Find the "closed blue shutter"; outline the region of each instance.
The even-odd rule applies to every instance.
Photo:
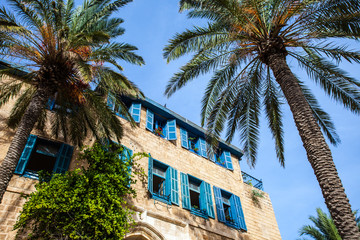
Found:
[[[18,162],[17,166],[15,170],[15,173],[19,174],[23,174],[28,161],[34,148],[37,138],[38,137],[34,135],[30,135],[27,140],[27,142],[25,146],[21,156]]]
[[[148,172],[148,189],[151,194],[153,194],[153,160],[150,154],[149,153],[149,157]]]
[[[170,140],[175,140],[177,139],[176,132],[176,120],[174,119],[175,120],[171,120],[167,121],[167,139]]]
[[[182,206],[185,210],[186,209],[190,210],[191,206],[190,205],[190,196],[188,180],[188,175],[181,172],[180,174],[181,178],[181,186],[182,202]]]
[[[182,146],[183,147],[187,149],[189,148],[188,141],[188,132],[185,130],[181,128],[180,129],[181,144]]]
[[[223,151],[224,158],[226,165],[227,168],[231,170],[233,170],[232,159],[231,161],[231,156],[230,152],[226,151]]]
[[[154,125],[154,116],[153,112],[148,109],[147,108],[146,121],[146,128],[151,131],[154,131],[153,127]]]
[[[199,138],[198,140],[198,144],[200,155],[206,158],[207,158],[207,153],[206,142],[203,138]]]
[[[122,146],[123,148],[123,150],[121,154],[120,159],[124,162],[129,162],[130,164],[130,160],[132,155],[132,150],[131,150],[128,148],[124,146]],[[130,178],[131,178],[132,165],[128,165],[128,172],[130,176]],[[130,180],[129,178],[129,182],[128,187],[130,187],[131,179]]]
[[[135,122],[140,123],[141,115],[141,104],[139,103],[132,103],[132,104],[130,108],[130,113]]]
[[[65,144],[62,144],[60,148],[59,152],[57,155],[57,157],[54,169],[54,173],[65,173],[68,169],[72,157],[73,151],[73,147],[69,145]]]
[[[179,205],[179,199],[178,182],[178,174],[177,170],[171,167],[169,167],[170,171],[171,185],[171,202],[174,204]]]
[[[234,219],[236,223],[239,228],[245,231],[247,231],[247,227],[246,226],[243,212],[241,202],[239,197],[235,195],[232,195],[231,199],[230,197],[231,210],[235,219]]]
[[[204,191],[206,200],[206,208],[208,216],[212,218],[215,218],[215,215],[213,205],[211,190],[210,184],[205,182],[203,182],[204,187]]]
[[[114,111],[115,107],[115,100],[116,102],[114,95],[110,93],[108,93],[107,102],[108,107],[113,111]]]
[[[213,186],[215,201],[215,203],[217,211],[217,217],[220,222],[226,222],[224,208],[223,209],[223,204],[221,192],[221,189],[214,186]]]

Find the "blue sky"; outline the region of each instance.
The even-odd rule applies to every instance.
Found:
[[[193,81],[168,99],[164,97],[164,89],[169,79],[190,57],[185,57],[168,65],[162,57],[162,49],[176,32],[181,32],[194,25],[203,24],[192,19],[187,19],[186,14],[178,12],[178,0],[135,0],[119,11],[119,15],[125,20],[124,26],[126,30],[125,34],[120,40],[133,44],[139,48],[138,53],[145,58],[146,66],[139,67],[123,64],[125,68],[124,73],[142,89],[146,96],[166,106],[172,110],[194,122],[200,125],[200,115],[201,101],[209,76],[203,76]],[[255,169],[250,169],[244,158],[241,162],[241,169],[263,180],[265,189],[270,195],[281,234],[284,240],[299,238],[298,229],[305,224],[309,224],[308,216],[315,214],[316,207],[326,208],[320,189],[312,169],[308,161],[288,107],[286,105],[284,112],[285,146],[286,165],[285,169],[281,167],[276,158],[273,140],[268,130],[266,121],[262,117],[261,126],[261,131],[258,161]],[[295,62],[290,62],[293,71],[304,81],[309,85],[318,98],[322,106],[332,117],[342,141],[338,147],[331,146],[334,160],[353,209],[360,209],[360,160],[360,118],[346,110],[326,96],[321,91],[302,71],[297,68]],[[360,78],[360,65],[343,64],[343,67],[355,77]],[[235,136],[233,144],[241,148],[241,144]],[[353,47],[359,49],[359,45]]]

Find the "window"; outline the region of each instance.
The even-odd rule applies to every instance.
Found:
[[[129,100],[123,99],[122,98],[122,103],[123,101],[124,105],[123,107],[126,107],[128,110],[133,119],[136,123],[140,123],[141,117],[141,104],[136,102],[130,102]],[[107,104],[111,110],[112,110],[119,116],[125,119],[127,118],[122,114],[122,108],[116,101],[115,97],[111,94],[109,92],[107,100]]]
[[[177,139],[176,132],[176,121],[175,119],[171,120],[166,119],[158,115],[153,113],[151,110],[147,109],[146,120],[146,129],[147,129],[157,135],[168,140],[175,140]]]
[[[179,205],[178,185],[178,181],[177,170],[173,168],[154,159],[150,155],[149,159],[148,188],[152,198],[169,204],[173,203],[174,204]]]
[[[192,214],[206,218],[210,217],[213,218],[215,217],[212,199],[210,184],[206,183],[206,182],[184,173],[180,173],[181,177],[181,181],[182,203],[182,207],[191,211]]]
[[[230,152],[219,149],[216,153],[211,155],[210,158],[213,161],[217,164],[231,170],[233,170],[232,159],[231,161],[231,156]]]
[[[191,151],[204,157],[207,158],[207,148],[206,141],[202,138],[195,135],[182,128],[180,128],[181,141],[182,147],[183,147],[190,150]]]
[[[55,142],[40,138],[34,135],[30,135],[28,139],[25,147],[20,158],[17,166],[15,170],[15,173],[31,178],[38,179],[38,171],[42,170],[51,173],[64,173],[67,171],[72,155],[73,151],[73,147],[69,145],[63,143]]]
[[[233,194],[221,189],[214,186],[213,188],[214,192],[218,221],[222,222],[231,227],[242,230],[247,231],[243,212],[240,199],[239,197]]]

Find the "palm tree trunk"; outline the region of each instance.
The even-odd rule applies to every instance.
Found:
[[[27,140],[44,107],[47,102],[48,98],[51,96],[52,90],[45,88],[38,88],[30,102],[20,122],[13,139],[8,150],[7,154],[4,159],[0,167],[0,204],[2,199],[10,180],[17,165],[19,159],[26,144]]]
[[[319,126],[303,94],[297,79],[291,71],[287,64],[285,54],[272,54],[269,58],[269,65],[286,98],[292,112],[295,123],[300,135],[310,163],[313,169],[320,186],[326,205],[343,240],[356,240],[360,239],[360,233],[356,223],[355,218],[352,212],[350,204],[341,181],[338,175],[337,170],[333,161],[332,155]]]

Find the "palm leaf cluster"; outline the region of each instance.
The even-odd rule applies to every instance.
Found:
[[[87,0],[80,6],[75,8],[73,0],[66,1],[62,0],[51,1],[45,0],[7,0],[7,7],[0,7],[0,74],[2,78],[0,89],[0,107],[16,96],[18,97],[11,113],[8,123],[10,127],[16,127],[37,90],[46,88],[50,100],[56,100],[55,110],[50,112],[44,107],[37,122],[36,127],[42,131],[45,127],[47,120],[51,121],[51,132],[54,137],[61,136],[79,145],[90,132],[98,138],[114,135],[118,138],[122,135],[122,128],[119,121],[106,105],[103,97],[109,92],[127,95],[142,95],[139,89],[120,72],[124,69],[118,63],[119,59],[139,66],[144,63],[143,59],[133,52],[138,49],[130,44],[115,42],[113,39],[122,35],[125,31],[121,26],[123,19],[111,16],[116,10],[132,0]]]
[[[326,214],[319,208],[316,209],[317,213],[317,216],[310,216],[309,218],[313,224],[314,225],[306,225],[301,228],[299,232],[301,237],[302,236],[307,236],[312,238],[310,239],[319,240],[341,240],[341,238],[331,217]],[[358,217],[357,216],[356,221],[360,232],[360,218]],[[355,214],[356,216],[356,211]]]
[[[270,56],[276,52],[284,53],[289,60],[298,64],[316,84],[322,88],[329,96],[356,114],[360,114],[360,83],[338,67],[338,63],[343,60],[353,63],[360,63],[360,52],[349,48],[337,39],[347,38],[349,43],[360,38],[360,1],[352,0],[242,0],[180,0],[180,11],[187,11],[188,17],[208,20],[207,26],[197,26],[175,35],[164,49],[164,56],[169,62],[189,53],[193,54],[191,60],[172,77],[166,88],[165,95],[170,96],[196,77],[211,72],[215,72],[209,82],[202,101],[202,125],[206,125],[210,135],[219,138],[222,131],[226,128],[226,141],[232,142],[235,132],[239,132],[245,153],[251,164],[255,165],[258,146],[260,111],[264,110],[268,124],[274,139],[277,156],[281,164],[284,165],[283,110],[283,94],[269,66]],[[330,117],[320,106],[313,93],[301,79],[297,80],[317,122],[331,143],[335,145],[340,141]]]

